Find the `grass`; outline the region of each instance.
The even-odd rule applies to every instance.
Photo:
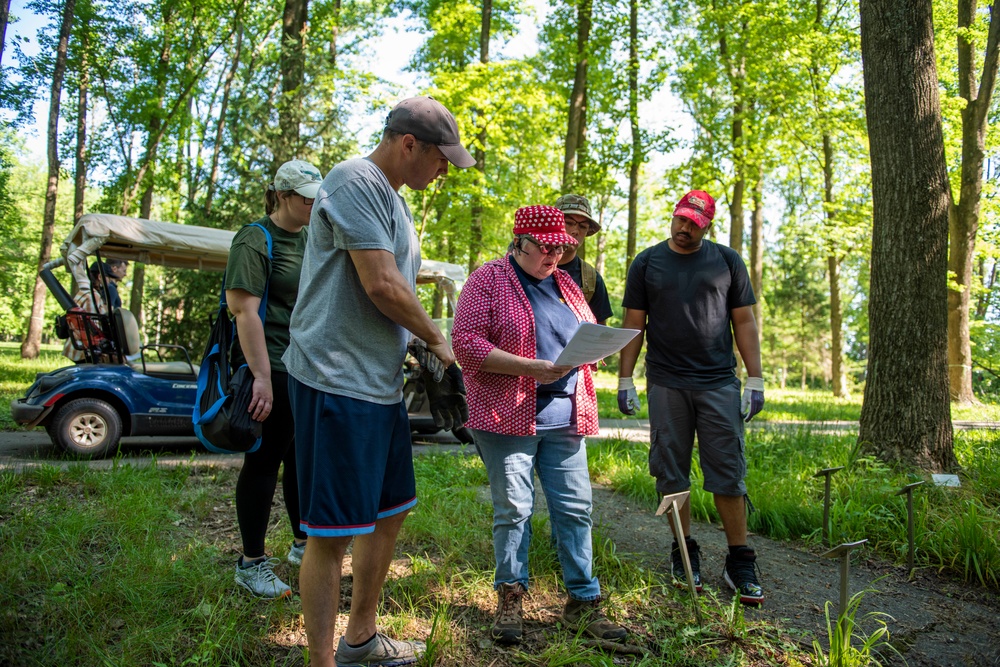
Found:
[[[193,466],[137,468],[119,465],[103,472],[74,464],[64,470],[49,466],[0,477],[0,606],[0,664],[65,665],[304,665],[307,655],[299,600],[260,602],[233,591],[232,569],[239,543],[233,530],[235,470]],[[475,458],[432,453],[415,459],[420,503],[404,525],[382,603],[380,624],[393,635],[427,637],[434,660],[423,664],[470,667],[529,665],[612,665],[622,660],[559,626],[555,618],[563,601],[558,567],[544,516],[536,517],[531,557],[533,581],[529,606],[530,638],[514,650],[494,646],[487,633],[493,612],[491,517],[482,464]],[[704,598],[705,628],[695,628],[687,600],[660,575],[620,556],[610,540],[595,534],[595,568],[610,596],[606,610],[630,627],[632,641],[647,653],[632,665],[798,664],[807,654],[766,623],[734,618],[730,602]],[[268,547],[274,554],[284,552],[292,536],[283,526],[270,532]],[[276,572],[297,590],[297,570],[282,562]]]
[[[906,563],[908,549],[905,499],[895,492],[920,478],[910,473],[893,471],[876,460],[856,457],[856,436],[816,433],[806,430],[773,429],[747,431],[748,487],[756,511],[749,516],[750,530],[777,539],[803,539],[818,543],[821,538],[823,484],[812,476],[820,469],[846,465],[846,469],[832,476],[831,539],[833,543],[869,538],[869,546],[892,562]],[[914,492],[916,565],[949,572],[969,582],[1000,589],[1000,433],[993,431],[958,431],[955,435],[956,453],[962,468],[960,489],[925,485]],[[623,440],[606,440],[592,452],[590,460],[593,479],[654,508],[659,500],[654,483],[647,470],[647,445]],[[719,521],[710,495],[701,489],[700,471],[695,461],[692,477],[691,514],[702,521]]]
[[[0,408],[0,430],[7,431],[19,428],[12,420],[8,407],[12,400],[23,397],[37,373],[49,371],[72,364],[69,360],[61,354],[62,347],[54,345],[43,345],[38,359],[30,361],[20,359],[20,343],[0,343]]]

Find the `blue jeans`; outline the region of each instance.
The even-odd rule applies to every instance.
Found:
[[[593,575],[592,524],[592,494],[584,438],[564,428],[529,436],[508,436],[477,430],[472,431],[478,451],[485,465],[489,480],[494,511],[493,535],[496,566],[495,585],[519,583],[528,588],[528,555],[531,536],[531,518],[534,507],[534,481],[533,470],[537,470],[548,507],[551,525],[566,588],[571,598],[587,601],[600,597],[600,584]]]

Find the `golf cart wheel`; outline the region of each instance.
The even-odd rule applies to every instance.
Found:
[[[472,434],[467,428],[463,427],[459,427],[452,430],[452,434],[463,444],[473,444],[474,440]]]
[[[113,407],[103,400],[91,398],[81,398],[70,401],[57,412],[48,431],[55,444],[67,452],[89,458],[103,458],[116,451],[122,430],[121,418]]]

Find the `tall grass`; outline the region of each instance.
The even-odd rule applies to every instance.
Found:
[[[845,470],[832,476],[831,538],[835,543],[865,538],[883,556],[898,563],[906,562],[908,549],[905,499],[895,491],[920,478],[912,474],[894,471],[874,459],[856,457],[856,436],[813,433],[806,429],[748,430],[746,437],[749,496],[755,509],[748,521],[750,530],[778,539],[798,538],[818,542],[821,536],[823,481],[813,475],[822,468],[845,466]],[[960,431],[955,434],[957,456],[963,467],[961,488],[938,487],[928,484],[914,491],[916,564],[950,572],[968,581],[995,588],[1000,587],[1000,464],[1000,432]],[[590,458],[593,478],[654,509],[659,500],[654,481],[648,474],[647,444],[610,438],[594,448]],[[704,520],[719,521],[711,496],[701,489],[701,474],[695,459],[691,490],[692,516]]]

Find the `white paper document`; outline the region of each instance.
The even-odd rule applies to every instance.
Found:
[[[558,366],[571,366],[575,367],[594,363],[620,350],[638,334],[639,330],[608,327],[587,322],[582,322],[579,326],[570,341],[554,362]]]

